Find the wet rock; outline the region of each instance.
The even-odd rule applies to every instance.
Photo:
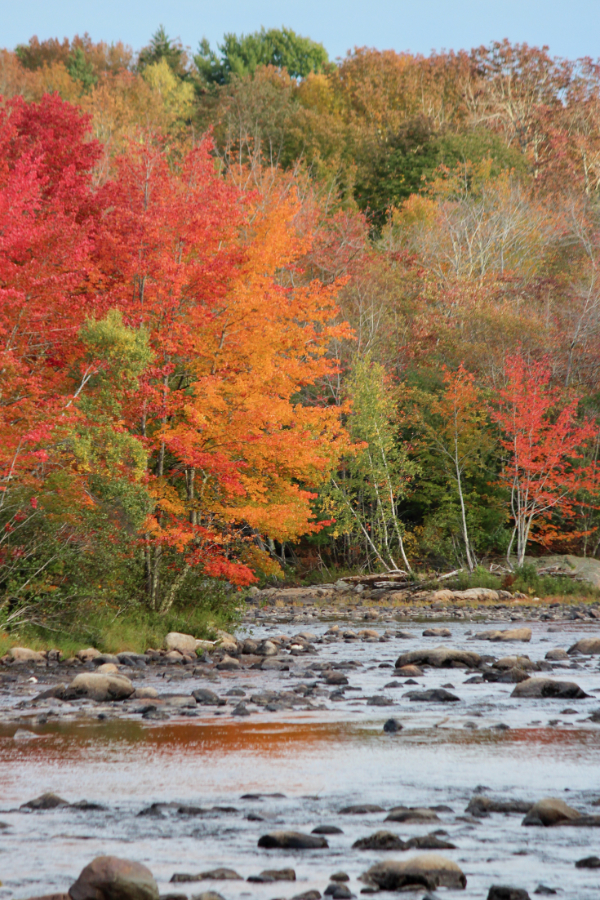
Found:
[[[59,699],[63,699],[68,686],[64,683],[58,683],[36,695],[32,701],[34,703],[41,700],[54,698]]]
[[[88,698],[100,702],[125,700],[133,694],[135,689],[131,681],[124,675],[91,673],[81,673],[74,678],[67,688],[64,698],[69,699]]]
[[[56,794],[51,792],[48,792],[21,805],[20,809],[46,810],[69,806],[69,802],[65,800]]]
[[[516,685],[511,696],[519,698],[547,698],[580,699],[589,696],[574,682],[557,681],[550,679],[537,677],[539,678],[529,678]]]
[[[326,835],[343,834],[343,830],[337,826],[331,825],[321,825],[314,828],[311,833],[319,835]]]
[[[380,830],[369,836],[358,840],[353,843],[352,849],[365,850],[374,850],[385,851],[402,850],[406,849],[406,843],[394,833],[384,830]]]
[[[600,638],[585,638],[579,640],[568,649],[568,654],[596,655],[600,654]]]
[[[392,699],[379,695],[378,695],[367,698],[367,706],[373,706],[384,707],[394,705],[394,701]]]
[[[349,683],[348,679],[342,672],[336,671],[323,671],[323,677],[325,681],[328,685],[346,685]]]
[[[294,868],[286,868],[278,870],[264,870],[256,876],[250,876],[247,880],[248,882],[261,883],[272,883],[282,881],[296,881],[296,874]]]
[[[384,733],[393,734],[397,733],[402,730],[403,726],[399,721],[394,718],[389,718],[384,724],[383,729]]]
[[[8,656],[12,663],[21,664],[27,663],[42,664],[46,664],[46,657],[44,653],[32,650],[28,648],[14,647],[8,651]]]
[[[424,637],[451,637],[451,631],[447,628],[443,627],[427,628],[422,633]]]
[[[460,698],[449,691],[441,688],[422,691],[410,691],[405,696],[409,698],[411,702],[456,702],[460,700]]]
[[[467,878],[456,863],[437,854],[423,854],[404,861],[383,861],[371,867],[361,878],[368,884],[374,885],[382,890],[391,891],[396,891],[404,889],[412,885],[425,887],[430,891],[442,886],[452,889],[462,889],[466,888]]]
[[[160,895],[159,900],[188,900],[187,895],[182,893],[168,892],[168,893]]]
[[[450,842],[444,840],[434,833],[431,833],[426,835],[411,837],[406,843],[406,849],[420,849],[424,850],[449,849],[456,849],[456,846]]]
[[[419,667],[415,665],[406,665],[396,669],[394,673],[397,676],[410,677],[408,678],[422,677],[424,674],[423,670]]]
[[[258,843],[258,847],[269,849],[273,848],[286,849],[320,849],[329,847],[327,840],[323,836],[304,834],[299,832],[287,831],[276,831],[260,837]]]
[[[500,813],[507,814],[514,813],[523,814],[529,812],[532,806],[532,802],[515,800],[502,801],[478,794],[473,796],[465,810],[466,813],[479,818],[484,817],[491,813]]]
[[[530,900],[529,894],[526,890],[510,886],[498,885],[493,885],[489,890],[487,897],[487,900]]]
[[[197,894],[192,895],[191,900],[225,900],[221,894],[215,891],[210,890],[208,891],[204,891]]]
[[[557,890],[549,886],[539,883],[535,890],[533,894],[542,895],[553,895],[557,894]]]
[[[402,806],[392,808],[386,817],[385,821],[390,821],[406,823],[413,822],[421,822],[440,821],[436,812],[429,808],[409,808]]]
[[[485,672],[483,678],[485,681],[499,683],[508,683],[517,684],[529,679],[531,677],[529,673],[519,667],[516,667],[497,672],[498,671]]]
[[[284,659],[272,657],[267,657],[262,660],[260,667],[262,671],[289,671],[289,663]]]
[[[41,895],[33,897],[28,898],[28,900],[70,900],[70,895],[67,893],[57,893],[51,894]],[[1,881],[0,884],[1,887]]]
[[[343,883],[350,881],[348,874],[342,871],[337,871],[339,872],[333,873],[330,877],[330,881],[334,882]]]
[[[545,659],[552,661],[563,661],[569,659],[569,655],[564,649],[560,648],[555,648],[548,651],[545,655]]]
[[[101,674],[118,674],[119,671],[118,666],[113,663],[104,663],[99,666],[96,671]]]
[[[154,699],[158,698],[158,692],[155,688],[149,687],[139,687],[138,689],[137,687],[133,696],[136,699]]]
[[[374,804],[355,804],[343,808],[339,810],[339,814],[344,815],[362,815],[382,812],[386,811],[381,806]]]
[[[526,671],[539,670],[539,664],[535,663],[527,655],[522,655],[520,656],[511,656],[503,657],[493,662],[492,665],[492,669],[506,670],[514,668],[518,668]]]
[[[199,640],[193,636],[188,634],[175,632],[169,632],[165,639],[165,646],[168,651],[176,650],[182,653],[190,652],[195,653],[197,649],[212,649],[215,642]]]
[[[561,824],[569,820],[576,820],[581,818],[582,814],[558,798],[547,797],[537,802],[532,806],[523,820],[521,825],[528,826],[543,826],[547,827]]]
[[[198,705],[218,706],[222,706],[226,705],[226,701],[218,696],[216,693],[208,689],[200,688],[191,692]]]
[[[317,890],[307,890],[307,891],[294,895],[290,900],[321,900],[321,893]]]
[[[575,863],[575,868],[586,869],[596,869],[600,868],[600,858],[596,856],[588,856],[590,857],[583,858],[579,860]]]
[[[332,898],[332,900],[349,900],[353,897],[351,890],[346,884],[332,883],[324,890],[324,895]]]
[[[412,664],[429,666],[439,668],[452,668],[456,667],[471,668],[477,668],[481,662],[481,658],[479,654],[469,651],[443,647],[410,651],[401,655],[396,662],[396,669]]]
[[[72,900],[158,900],[159,894],[156,882],[149,869],[140,863],[111,856],[101,856],[96,858],[82,870],[77,880],[68,891]]]
[[[468,640],[482,640],[494,642],[528,642],[531,640],[532,632],[530,628],[522,628],[499,630],[493,630],[477,633],[471,636]]]
[[[201,873],[198,880],[236,880],[240,881],[244,879],[234,870],[226,867],[220,867],[218,868]]]

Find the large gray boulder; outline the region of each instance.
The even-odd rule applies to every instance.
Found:
[[[361,878],[366,883],[377,887],[381,890],[394,891],[402,890],[411,885],[422,886],[429,890],[434,890],[441,886],[453,889],[465,889],[467,882],[467,878],[455,862],[437,854],[420,854],[404,861],[390,860],[380,862],[370,868]]]
[[[484,640],[494,642],[528,642],[531,640],[532,632],[530,628],[522,628],[499,630],[490,630],[474,634],[469,640]]]
[[[397,660],[395,665],[397,669],[407,665],[429,666],[440,668],[477,668],[481,662],[481,656],[473,651],[460,650],[442,646],[435,648],[409,651],[401,655]]]
[[[64,695],[65,700],[88,698],[99,702],[120,701],[129,698],[135,691],[134,684],[125,676],[120,674],[90,673],[78,674],[69,685]]]
[[[68,891],[72,900],[159,900],[159,891],[155,880],[149,869],[141,863],[121,859],[111,856],[101,856],[96,858],[82,870],[77,880]]]
[[[600,654],[600,638],[585,638],[578,641],[570,647],[567,652],[570,654],[596,655]]]
[[[577,820],[582,817],[582,813],[571,807],[563,801],[557,798],[550,797],[546,797],[536,803],[532,806],[523,820],[521,825],[528,826],[543,826],[547,827],[565,823],[565,822]]]
[[[261,836],[258,842],[258,847],[270,849],[272,848],[287,849],[323,849],[329,846],[327,841],[324,837],[312,834],[304,834],[299,832],[287,831],[276,831],[265,835]]]
[[[570,699],[582,699],[588,696],[576,683],[564,681],[556,681],[551,678],[529,678],[517,684],[512,692],[511,696],[518,698],[542,698],[549,699],[553,698]]]

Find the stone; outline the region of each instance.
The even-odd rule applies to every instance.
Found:
[[[404,889],[411,885],[423,886],[429,890],[434,890],[441,886],[453,889],[465,889],[467,881],[466,876],[455,862],[437,854],[422,854],[403,861],[392,860],[380,862],[370,868],[360,879],[384,891],[396,891]]]
[[[394,674],[397,676],[401,676],[409,678],[422,677],[424,674],[423,670],[419,667],[415,665],[406,665],[399,668],[396,668]]]
[[[334,872],[330,877],[330,881],[334,882],[343,883],[350,881],[348,874],[342,871]]]
[[[97,667],[96,672],[102,674],[118,674],[119,670],[117,666],[113,663],[104,663]]]
[[[600,858],[596,856],[590,856],[576,861],[575,867],[580,869],[585,868],[595,869],[600,868]]]
[[[411,702],[456,702],[460,700],[460,698],[449,691],[442,688],[437,688],[424,691],[410,691],[405,696],[409,698]]]
[[[451,637],[451,632],[448,628],[442,627],[426,628],[422,634],[426,637]]]
[[[126,676],[119,674],[101,674],[96,672],[78,674],[68,686],[65,695],[65,699],[89,698],[99,702],[118,701],[129,698],[135,691],[134,685]]]
[[[381,806],[374,804],[355,804],[343,808],[339,810],[339,814],[344,815],[361,815],[384,812],[385,810]]]
[[[438,837],[435,833],[425,835],[412,837],[406,843],[406,849],[420,849],[424,850],[447,849],[456,849],[456,845],[453,844]]]
[[[219,670],[228,671],[233,671],[237,670],[241,668],[241,664],[239,660],[226,654],[215,667]]]
[[[547,678],[533,677],[523,681],[516,685],[511,695],[512,697],[523,698],[545,698],[580,699],[585,698],[588,696],[575,682],[557,681]]]
[[[342,829],[336,826],[332,825],[321,825],[314,828],[311,833],[316,834],[327,835],[342,834],[344,833]]]
[[[243,880],[241,876],[234,870],[226,867],[220,867],[215,869],[200,873],[199,880]]]
[[[52,792],[48,792],[21,805],[21,809],[43,810],[56,809],[54,808],[69,806],[69,802]]]
[[[100,651],[96,648],[90,647],[91,648],[82,649],[77,652],[76,658],[85,663],[93,660],[98,657],[102,655]]]
[[[192,896],[191,900],[224,900],[223,896],[219,893],[215,891],[210,890],[201,892]]]
[[[568,649],[568,654],[596,655],[600,654],[600,638],[585,638],[579,640]]]
[[[351,890],[346,884],[332,883],[324,890],[324,895],[332,898],[332,900],[349,900],[353,897]]]
[[[32,650],[28,648],[17,647],[9,648],[8,655],[12,662],[17,664],[26,663],[46,664],[46,657],[44,653]]]
[[[506,656],[508,657],[503,657],[493,662],[492,667],[495,669],[505,670],[515,668],[517,668],[528,671],[538,669],[538,664],[532,662],[528,656]]]
[[[150,687],[140,687],[136,689],[134,695],[133,695],[135,699],[157,699],[159,695],[157,689]]]
[[[532,802],[515,800],[503,801],[493,799],[484,795],[476,794],[471,799],[464,813],[480,818],[484,817],[491,813],[505,813],[503,814],[516,813],[523,814],[528,812],[532,806]]]
[[[117,858],[113,856],[101,856],[96,858],[82,870],[77,880],[68,891],[72,900],[158,900],[159,894],[155,879],[147,867],[137,862]]]
[[[250,876],[247,880],[248,882],[261,883],[272,883],[280,881],[296,881],[296,874],[294,868],[286,868],[278,870],[264,870],[256,876]]]
[[[401,806],[392,808],[386,817],[385,821],[389,821],[406,823],[411,822],[423,822],[440,821],[438,815],[434,810],[427,808],[409,808]]]
[[[275,831],[265,835],[261,836],[258,841],[258,847],[269,849],[273,848],[286,849],[319,849],[328,848],[328,842],[323,836],[304,834],[299,832],[289,831]]]
[[[41,895],[37,896],[28,898],[28,900],[70,900],[70,895],[67,893],[56,893],[52,894]],[[2,884],[0,881],[0,886]]]
[[[557,895],[557,890],[549,886],[539,883],[535,890],[533,894],[542,895]]]
[[[569,655],[564,649],[560,648],[554,648],[545,653],[545,659],[552,661],[560,661],[569,660]]]
[[[383,851],[404,850],[406,846],[405,842],[399,838],[397,834],[384,830],[380,830],[369,836],[358,840],[353,843],[352,849],[365,850],[378,850]]]
[[[487,900],[530,900],[530,896],[526,890],[510,886],[498,885],[494,885],[490,887],[487,897]]]
[[[292,900],[321,900],[321,895],[319,891],[314,889],[305,891],[299,894],[293,895]]]
[[[403,729],[403,725],[394,718],[390,718],[384,723],[383,727],[383,731],[389,734],[393,734],[397,733]]]
[[[165,639],[165,646],[168,651],[175,650],[183,653],[189,652],[194,653],[199,649],[204,650],[211,650],[214,646],[214,642],[210,641],[196,639],[193,635],[175,632],[169,632]]]
[[[201,688],[191,692],[198,705],[218,706],[222,706],[226,705],[226,701],[214,692],[208,689]]]
[[[394,701],[392,699],[379,695],[375,695],[367,699],[367,706],[373,706],[384,707],[394,705]]]
[[[576,820],[582,817],[582,813],[567,805],[564,801],[557,798],[547,797],[537,802],[532,806],[523,820],[521,825],[528,826],[543,826],[547,827],[561,824],[569,820]]]
[[[468,639],[473,640],[484,640],[494,642],[528,642],[531,640],[532,632],[530,628],[522,628],[484,631],[473,635]]]
[[[481,658],[479,654],[470,651],[454,649],[441,646],[430,650],[424,649],[409,651],[401,655],[396,662],[396,670],[407,665],[415,664],[420,666],[425,665],[437,668],[451,668],[455,667],[470,668],[477,668],[481,662]]]
[[[325,681],[328,685],[346,685],[349,683],[347,678],[342,672],[336,671],[323,671],[323,677]]]

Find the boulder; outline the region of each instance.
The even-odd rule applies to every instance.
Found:
[[[477,653],[440,646],[436,648],[409,651],[401,655],[396,662],[395,667],[399,669],[407,665],[429,666],[439,668],[477,668],[481,662],[481,657]]]
[[[406,843],[394,833],[384,830],[380,830],[369,836],[358,840],[353,843],[352,849],[365,850],[374,850],[385,851],[402,850],[406,849]]]
[[[225,699],[221,698],[214,692],[208,689],[201,688],[191,692],[198,705],[217,706],[224,706],[226,703]]]
[[[422,854],[403,861],[390,860],[377,863],[361,876],[361,880],[382,890],[389,891],[396,891],[401,890],[411,885],[423,886],[428,890],[434,890],[441,886],[453,889],[462,889],[466,888],[467,878],[456,863],[437,854]]]
[[[102,674],[97,672],[91,673],[86,672],[76,676],[67,688],[64,698],[68,700],[82,698],[88,698],[99,702],[118,701],[129,698],[135,691],[134,685],[126,676],[119,674]]]
[[[434,833],[428,834],[411,838],[406,842],[406,849],[436,850],[439,849],[456,849],[456,845],[453,844],[440,838]]]
[[[424,675],[423,670],[419,667],[415,665],[406,665],[400,668],[396,668],[394,674],[397,676],[401,676],[410,678],[421,677]]]
[[[529,678],[517,684],[512,692],[511,696],[518,698],[546,698],[579,699],[585,698],[588,696],[575,682],[557,681],[547,678]]]
[[[8,656],[13,663],[22,664],[30,663],[41,664],[46,664],[46,654],[28,648],[14,647],[8,651]]]
[[[170,632],[165,639],[165,646],[168,651],[176,650],[182,653],[194,653],[198,650],[212,650],[216,642],[196,639],[193,635],[175,632]]]
[[[323,672],[323,677],[326,683],[333,686],[340,685],[346,685],[349,683],[347,678],[341,671],[330,670]]]
[[[600,868],[600,858],[596,856],[590,856],[576,861],[575,866],[577,868],[585,868],[596,869]]]
[[[118,674],[119,671],[118,666],[113,663],[102,663],[95,671],[101,674]]]
[[[145,687],[144,686],[136,688],[134,695],[133,695],[135,699],[157,699],[159,695],[158,696],[158,691],[154,688],[147,686]]]
[[[565,823],[565,822],[579,819],[583,816],[580,812],[569,806],[563,801],[557,798],[547,797],[535,803],[529,810],[522,822],[523,826],[543,826],[547,827]]]
[[[384,724],[383,729],[384,733],[393,734],[397,733],[403,729],[403,725],[394,718],[389,718]]]
[[[422,634],[426,637],[450,637],[451,633],[450,629],[443,627],[426,628]]]
[[[585,638],[578,641],[568,649],[568,654],[596,655],[600,654],[600,638]]]
[[[538,664],[530,660],[529,656],[508,656],[506,657],[502,657],[492,663],[492,668],[502,670],[516,668],[529,671],[538,669]]]
[[[101,653],[97,648],[89,647],[91,648],[82,649],[77,652],[76,658],[85,663],[93,660],[101,655]]]
[[[226,900],[220,893],[210,890],[208,891],[204,891],[197,894],[192,895],[192,900]]]
[[[410,691],[405,696],[409,698],[411,702],[456,702],[460,700],[460,698],[449,691],[441,688],[422,691]]]
[[[140,863],[109,856],[101,856],[96,858],[82,870],[77,880],[68,891],[72,900],[159,900],[159,892],[156,882],[149,869]]]
[[[545,653],[545,659],[552,661],[562,661],[569,660],[569,655],[564,649],[560,648],[554,648]]]
[[[439,821],[439,817],[434,810],[427,808],[408,808],[403,806],[399,806],[391,809],[386,817],[385,821],[390,821],[406,823],[419,822],[426,822]]]
[[[323,837],[318,835],[289,831],[276,831],[260,837],[258,841],[258,847],[269,849],[273,848],[286,849],[319,849],[328,848],[328,841]]]
[[[272,883],[280,881],[296,881],[296,874],[294,868],[285,868],[278,870],[264,870],[256,876],[250,876],[247,880],[248,882],[261,883]]]
[[[474,795],[465,810],[465,813],[480,818],[484,817],[491,813],[505,813],[503,814],[516,813],[523,814],[528,812],[532,806],[531,802],[515,800],[503,801],[494,799],[484,795]]]
[[[532,632],[530,628],[522,628],[499,630],[493,630],[477,633],[471,636],[469,640],[483,640],[495,642],[528,642],[531,640]]]
[[[500,885],[494,885],[490,887],[487,897],[487,900],[530,900],[530,897],[527,891],[523,889],[510,886]]]
[[[65,800],[52,792],[48,792],[21,805],[20,809],[45,810],[54,809],[59,807],[63,807],[71,805]]]
[[[220,867],[218,868],[201,873],[198,880],[235,880],[240,881],[244,879],[234,870],[226,867]]]

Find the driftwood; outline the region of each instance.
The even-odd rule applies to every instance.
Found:
[[[442,575],[420,580],[407,579],[407,573],[402,570],[397,570],[386,574],[352,576],[341,580],[356,585],[360,584],[380,590],[385,590],[404,591],[408,593],[412,593],[420,591],[425,587],[453,577],[464,571],[459,569]],[[387,580],[378,580],[383,578]]]

